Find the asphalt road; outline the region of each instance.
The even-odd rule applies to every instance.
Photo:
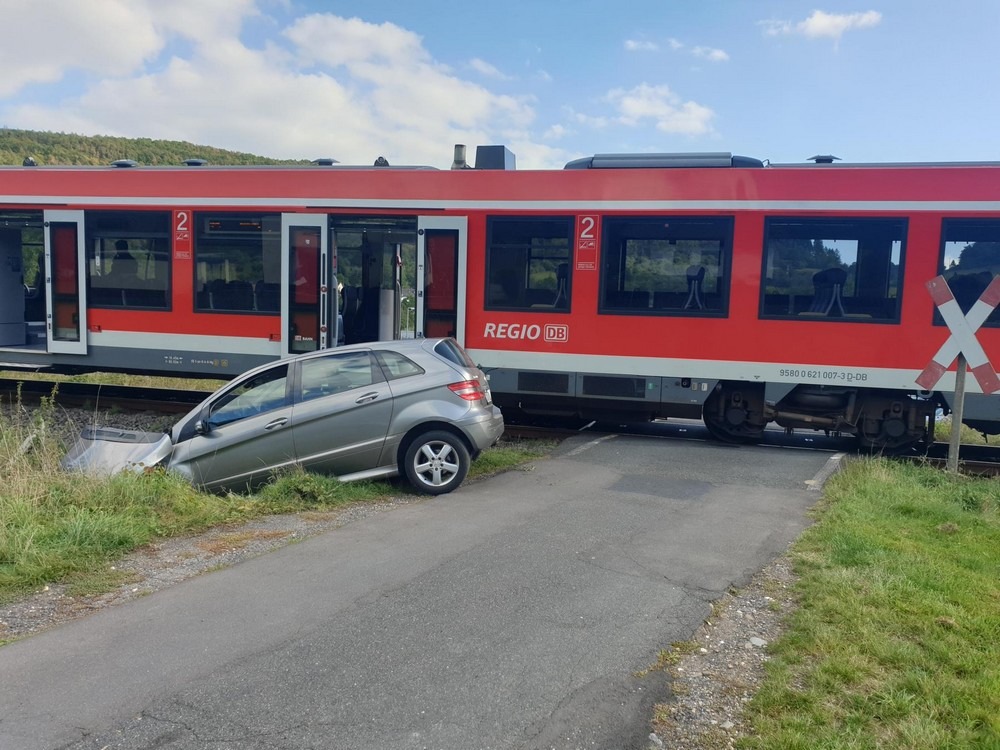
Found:
[[[212,573],[0,649],[0,749],[66,748],[359,749],[644,748],[652,705],[670,694],[663,672],[637,677],[670,642],[688,639],[726,589],[738,586],[785,549],[807,524],[807,510],[819,497],[807,487],[832,454],[775,447],[732,447],[650,436],[582,435],[566,441],[555,455],[525,470],[466,485],[450,495],[400,507],[225,570]]]

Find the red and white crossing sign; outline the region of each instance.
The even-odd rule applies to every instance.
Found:
[[[968,313],[964,315],[945,278],[940,275],[927,283],[927,287],[951,334],[915,382],[926,390],[932,390],[959,353],[964,354],[970,370],[979,383],[983,393],[992,393],[1000,389],[1000,380],[975,334],[1000,302],[1000,276],[995,277]]]

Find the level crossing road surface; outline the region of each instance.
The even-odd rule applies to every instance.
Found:
[[[671,642],[688,640],[710,611],[710,603],[781,554],[808,523],[808,510],[818,499],[813,480],[825,475],[832,453],[779,447],[732,446],[638,435],[582,433],[563,442],[552,457],[518,470],[392,510],[0,648],[0,748],[6,750],[131,748],[274,750],[278,748],[398,749],[617,748],[645,747],[653,702],[669,696],[668,678],[661,670],[639,676]]]

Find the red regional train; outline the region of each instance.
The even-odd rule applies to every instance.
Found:
[[[753,442],[768,424],[853,434],[865,448],[901,449],[923,439],[936,409],[949,410],[956,381],[954,365],[927,391],[916,380],[951,335],[925,284],[943,274],[963,312],[968,312],[1000,269],[1000,163],[902,164],[835,164],[830,156],[799,165],[778,165],[728,154],[605,154],[574,160],[561,170],[518,171],[507,147],[486,145],[469,165],[460,146],[452,170],[393,166],[349,167],[322,160],[299,167],[214,167],[195,160],[178,167],[146,167],[123,161],[107,167],[6,167],[0,176],[0,366],[65,371],[128,371],[227,378],[263,361],[337,344],[453,334],[490,375],[492,390],[509,421],[542,417],[644,419],[698,416],[721,439]],[[970,377],[964,421],[987,433],[1000,433],[1000,396],[987,395]],[[975,336],[987,359],[1000,364],[1000,313],[990,313]]]

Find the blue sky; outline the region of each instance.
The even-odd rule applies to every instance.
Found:
[[[801,162],[814,154],[831,153],[849,162],[1000,160],[1000,0],[860,0],[856,2],[772,0],[506,0],[502,3],[388,0],[4,0],[5,41],[0,50],[0,127],[171,139],[283,158],[333,157],[344,163],[369,164],[381,154],[394,164],[450,165],[454,143],[507,145],[516,155],[518,169],[558,168],[572,158],[607,152],[729,151],[778,163]]]

